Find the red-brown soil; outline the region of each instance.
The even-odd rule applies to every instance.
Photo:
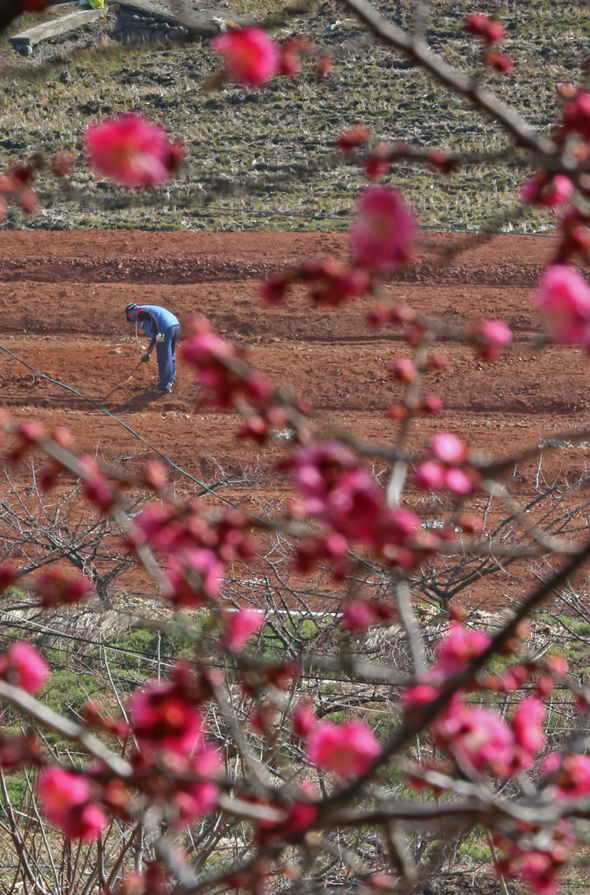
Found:
[[[183,319],[192,312],[208,315],[225,336],[251,348],[251,362],[275,381],[295,388],[331,426],[349,428],[357,435],[390,444],[397,428],[383,413],[395,399],[398,387],[388,379],[388,364],[408,351],[397,330],[372,330],[365,325],[365,313],[375,300],[362,300],[338,310],[311,307],[302,290],[277,309],[262,307],[256,294],[259,281],[268,271],[296,264],[311,256],[346,255],[346,237],[338,235],[257,233],[109,232],[33,232],[0,233],[0,343],[38,370],[99,402],[127,376],[138,360],[133,332],[122,312],[129,301],[163,304]],[[383,288],[384,298],[403,300],[417,309],[458,324],[491,316],[505,319],[514,329],[518,349],[493,366],[477,363],[469,351],[446,345],[450,367],[432,377],[428,389],[440,395],[445,404],[444,425],[474,446],[499,455],[567,428],[588,426],[590,361],[580,349],[553,347],[532,354],[524,345],[542,326],[529,297],[554,245],[550,238],[502,235],[433,270],[427,265],[464,238],[455,234],[426,236],[420,264]],[[142,365],[131,382],[104,401],[105,407],[185,470],[210,483],[222,470],[235,476],[245,467],[256,467],[258,479],[268,486],[281,441],[264,450],[235,441],[236,417],[196,407],[199,394],[189,371],[181,367],[172,395],[152,398],[145,391],[156,383],[154,363]],[[81,450],[107,458],[150,456],[150,451],[125,428],[77,396],[35,376],[7,354],[0,352],[0,400],[18,419],[33,416],[47,425],[69,425]],[[416,424],[412,441],[422,446],[441,420],[425,419]],[[558,462],[571,469],[583,467],[583,450],[560,451]]]
[[[397,393],[387,377],[388,364],[408,352],[397,331],[371,330],[363,320],[373,301],[363,300],[337,310],[312,308],[301,293],[276,310],[261,306],[256,289],[263,274],[317,255],[345,255],[346,241],[342,236],[244,233],[238,234],[128,232],[7,232],[0,234],[0,336],[3,344],[34,367],[100,402],[137,364],[133,332],[122,314],[127,301],[164,304],[182,319],[193,312],[208,315],[225,336],[251,348],[251,361],[276,381],[293,387],[330,421],[386,442],[394,435],[395,425],[383,416]],[[587,423],[589,365],[583,351],[556,347],[535,355],[511,354],[493,367],[476,363],[468,352],[451,347],[449,368],[435,376],[430,387],[445,400],[445,425],[486,450],[509,451],[527,437],[536,440],[557,430]],[[383,288],[385,296],[403,300],[420,310],[460,324],[480,318],[501,317],[513,327],[517,340],[528,340],[542,325],[529,300],[536,278],[552,252],[551,239],[501,235],[434,272],[419,271]],[[172,396],[146,403],[142,398],[155,381],[155,364],[141,366],[131,383],[113,395],[104,405],[183,467],[192,470],[212,459],[235,469],[255,458],[261,452],[234,442],[234,417],[194,409],[198,394],[187,369],[181,369]],[[132,435],[83,400],[31,374],[6,354],[0,356],[1,403],[19,417],[33,415],[47,424],[68,424],[82,450],[101,452],[107,458],[136,452],[140,447]],[[460,238],[446,233],[426,239],[429,249],[453,246]],[[426,420],[417,427],[424,438],[439,421]]]

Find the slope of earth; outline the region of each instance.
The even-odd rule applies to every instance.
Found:
[[[480,228],[489,221],[527,231],[550,228],[550,216],[535,209],[519,209],[517,188],[527,175],[527,159],[506,157],[507,135],[499,126],[438,85],[405,58],[385,46],[358,44],[366,32],[348,9],[329,0],[321,0],[274,32],[278,41],[297,35],[307,35],[319,50],[336,54],[333,76],[318,81],[313,60],[306,60],[302,74],[294,79],[278,78],[259,90],[239,89],[229,83],[212,91],[210,76],[220,71],[220,61],[207,42],[173,48],[123,47],[110,39],[107,25],[101,38],[91,37],[91,49],[68,54],[68,48],[56,47],[53,61],[24,59],[6,50],[0,69],[0,173],[40,151],[48,156],[65,147],[77,157],[67,196],[56,190],[54,178],[41,176],[42,211],[26,219],[12,204],[4,226],[63,229],[84,226],[210,230],[275,229],[336,231],[347,228],[358,189],[365,182],[357,167],[332,150],[341,130],[363,123],[372,128],[375,141],[407,141],[421,147],[441,147],[461,154],[465,163],[456,176],[445,178],[406,162],[397,166],[387,180],[404,191],[425,226]],[[516,68],[506,77],[480,70],[478,77],[541,132],[548,135],[559,113],[556,85],[580,79],[589,50],[590,7],[578,0],[558,8],[547,0],[507,3],[500,7],[488,0],[477,7],[500,15],[508,33],[503,48],[516,59]],[[125,195],[90,173],[84,158],[82,132],[89,123],[135,109],[164,124],[188,149],[187,166],[179,180],[148,198]],[[462,72],[477,73],[482,52],[478,41],[463,31],[463,17],[474,8],[470,0],[436,0],[428,5],[430,13],[427,38],[434,51]],[[376,0],[386,19],[411,29],[416,12],[415,0]],[[280,8],[278,0],[232,0],[238,11],[261,17]]]

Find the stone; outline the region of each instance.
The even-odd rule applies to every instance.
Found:
[[[33,46],[48,38],[67,34],[82,26],[96,21],[106,16],[107,7],[100,9],[79,10],[30,28],[10,38],[9,43],[20,52],[29,55],[33,52]],[[29,53],[27,47],[31,48]]]

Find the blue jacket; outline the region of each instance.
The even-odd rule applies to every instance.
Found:
[[[131,313],[131,319],[133,322],[137,321],[145,333],[151,337],[153,343],[159,333],[164,333],[173,326],[179,325],[178,318],[165,308],[155,305],[137,305]]]

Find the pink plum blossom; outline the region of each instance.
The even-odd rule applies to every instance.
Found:
[[[83,475],[82,479],[83,487],[83,493],[87,499],[104,513],[110,513],[114,507],[116,499],[116,494],[114,486],[101,471],[95,459],[88,456],[83,456],[78,458],[78,464],[83,470]]]
[[[520,197],[524,203],[543,207],[552,208],[565,203],[570,199],[574,189],[573,183],[569,177],[558,174],[552,177],[542,173],[525,182],[520,188]]]
[[[60,605],[74,604],[87,597],[94,589],[94,584],[90,579],[80,575],[73,575],[68,571],[54,567],[44,570],[35,580],[35,588],[40,597],[41,605],[45,608],[51,608]]]
[[[226,613],[223,625],[224,630],[223,641],[228,650],[236,653],[241,652],[252,637],[259,633],[265,623],[265,613],[252,607],[246,607],[235,611]]]
[[[546,712],[544,704],[538,699],[531,696],[520,701],[516,707],[512,721],[512,726],[518,745],[531,755],[535,755],[544,747],[545,741],[542,724]]]
[[[509,776],[512,770],[514,753],[514,734],[509,726],[495,710],[481,707],[473,708],[458,701],[438,719],[434,726],[435,733],[444,739],[448,747],[459,759],[465,760],[476,770],[484,773],[488,772],[503,777]]]
[[[176,827],[183,827],[191,823],[197,818],[213,810],[216,806],[219,793],[218,787],[212,780],[205,779],[189,784],[182,784],[174,794],[172,800],[178,811]],[[219,750],[210,744],[206,744],[191,758],[190,769],[193,774],[205,778],[212,777],[220,772],[221,756]]]
[[[361,196],[356,215],[350,234],[353,260],[359,266],[374,270],[383,270],[406,263],[410,260],[417,229],[416,219],[405,203],[401,195],[388,186],[374,186],[364,191]]]
[[[470,494],[473,490],[474,486],[472,481],[463,469],[456,467],[450,467],[444,471],[444,478],[446,487],[453,493],[459,496],[465,496]]]
[[[309,828],[317,818],[318,810],[316,806],[308,801],[294,801],[284,807],[284,816],[282,820],[275,821],[267,820],[260,820],[257,826],[256,835],[256,840],[260,845],[275,841],[282,844],[291,835],[301,833]]]
[[[440,464],[432,460],[425,460],[417,466],[414,478],[417,487],[424,490],[433,491],[441,490],[445,484],[445,470]]]
[[[585,139],[590,139],[590,93],[580,89],[563,110],[561,121],[563,128],[566,132],[571,132],[576,133]]]
[[[437,688],[429,684],[424,683],[420,683],[407,688],[402,692],[401,701],[402,706],[407,712],[411,713],[413,709],[431,702],[437,697],[438,693]]]
[[[247,86],[259,86],[265,84],[277,74],[281,60],[281,54],[279,49],[269,37],[264,30],[254,27],[249,27],[220,35],[212,41],[212,46],[223,56],[227,72],[237,83]]]
[[[483,39],[485,43],[491,44],[501,42],[504,38],[505,34],[504,29],[500,22],[483,13],[477,12],[472,12],[467,15],[464,20],[464,27],[466,31],[475,35]]]
[[[380,623],[389,624],[395,616],[394,607],[388,602],[376,599],[368,600],[358,598],[349,600],[343,605],[341,621],[342,627],[350,633],[361,633],[371,626]]]
[[[549,853],[538,850],[532,850],[523,855],[516,866],[515,875],[524,881],[535,895],[558,895],[561,889],[558,873],[561,868],[552,858]]]
[[[172,556],[169,562],[167,572],[167,596],[175,606],[188,606],[197,608],[201,606],[212,597],[220,593],[225,572],[224,566],[213,551],[206,549],[184,550],[177,554]]]
[[[205,728],[203,715],[199,708],[188,701],[182,687],[171,681],[156,681],[132,693],[129,702],[129,714],[132,731],[143,748],[161,749],[180,755],[190,756],[196,748],[204,745]]]
[[[404,383],[409,383],[415,380],[418,376],[418,372],[414,360],[410,358],[402,358],[392,364],[390,368],[390,374],[394,380]]]
[[[216,806],[219,793],[218,787],[214,783],[203,781],[186,786],[171,798],[178,811],[178,817],[175,825],[180,828],[188,825],[198,818],[212,811]]]
[[[299,505],[303,511],[317,517],[347,539],[353,539],[370,546],[384,555],[389,562],[400,564],[402,551],[396,548],[405,547],[407,541],[415,537],[420,527],[420,520],[414,513],[403,508],[393,510],[387,507],[383,490],[376,482],[369,469],[361,465],[352,452],[338,442],[326,442],[309,445],[295,452],[291,464],[296,485],[304,498]],[[410,550],[406,550],[408,563],[412,561]]]
[[[43,811],[49,821],[59,826],[68,837],[88,841],[96,840],[108,822],[103,810],[91,801],[90,783],[86,778],[57,767],[49,767],[41,773],[38,784],[38,793]]]
[[[335,772],[345,780],[361,775],[368,771],[381,751],[381,747],[369,726],[360,721],[350,720],[340,726],[329,721],[321,721],[312,730],[307,740],[306,751],[307,758],[315,765],[323,770]]]
[[[535,298],[535,305],[549,316],[553,338],[557,343],[568,344],[580,343],[590,348],[590,287],[584,278],[576,271],[565,265],[553,265],[542,275]]]
[[[303,700],[294,710],[292,715],[293,725],[293,730],[296,735],[303,738],[307,738],[312,730],[318,722],[317,717],[313,709],[312,703],[308,700]]]
[[[477,348],[479,356],[484,360],[489,361],[494,361],[499,359],[502,355],[504,348],[513,342],[513,335],[509,327],[503,321],[495,320],[481,320],[477,326],[475,332],[478,343]]]
[[[451,433],[447,432],[439,432],[433,438],[431,442],[431,446],[433,453],[438,460],[446,464],[457,464],[463,461],[466,456],[466,448],[461,440]]]
[[[355,599],[347,602],[343,607],[341,623],[344,628],[351,633],[356,633],[364,631],[376,622],[377,615],[373,606],[370,602],[359,599]]]
[[[11,562],[5,562],[0,565],[0,594],[13,585],[17,580],[19,575],[18,570]]]
[[[30,693],[36,693],[42,688],[49,678],[50,674],[49,666],[33,646],[26,642],[19,642],[11,645],[6,653],[0,656],[0,678],[15,686],[20,687]]]
[[[551,770],[556,774],[557,792],[558,798],[566,800],[583,797],[590,795],[590,756],[579,754],[572,754],[563,756],[560,767],[556,755],[553,768],[547,760],[543,763],[543,768],[547,773]]]
[[[467,628],[459,622],[453,621],[450,626],[447,636],[440,644],[437,651],[437,666],[445,675],[458,673],[468,665],[470,661],[483,653],[490,646],[491,638],[487,633],[474,629]]]
[[[174,158],[180,150],[178,144],[173,144],[162,127],[137,114],[126,114],[117,118],[98,123],[87,128],[84,134],[87,154],[90,164],[99,172],[125,187],[147,187],[167,180],[174,165]]]

